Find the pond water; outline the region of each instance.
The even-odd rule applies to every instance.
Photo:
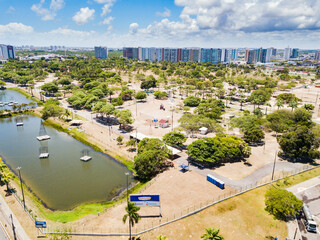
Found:
[[[126,187],[126,179],[125,172],[129,172],[126,167],[107,155],[96,151],[65,133],[60,132],[49,126],[45,126],[46,133],[52,138],[50,140],[39,142],[36,138],[39,134],[41,123],[41,119],[32,115],[25,115],[9,118],[0,119],[0,154],[7,164],[16,172],[16,168],[20,166],[23,180],[26,184],[47,207],[57,210],[69,210],[83,203],[108,201],[112,199],[120,189]],[[88,150],[92,160],[84,162],[79,159],[83,156],[83,150]],[[40,151],[47,148],[50,155],[48,159],[39,159]],[[23,121],[24,125],[17,127],[15,123]],[[132,177],[130,174],[129,180],[130,182]]]
[[[0,90],[0,110],[8,109],[12,109],[12,107],[8,105],[10,102],[15,104],[16,105],[21,104],[23,103],[28,104],[35,101],[33,101],[27,98],[23,95],[16,91],[12,90]]]

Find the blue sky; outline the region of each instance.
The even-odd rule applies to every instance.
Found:
[[[320,0],[10,0],[0,0],[2,14],[0,14],[0,43],[19,45],[33,45],[40,46],[57,45],[91,47],[98,45],[113,47],[134,46],[163,47],[272,47],[283,48],[288,46],[308,49],[313,48],[320,49]]]

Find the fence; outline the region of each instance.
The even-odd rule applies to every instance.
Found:
[[[254,189],[271,183],[273,182],[269,179],[266,178],[259,181],[243,187],[239,189],[233,189],[211,199],[194,204],[187,207],[171,214],[172,215],[167,215],[158,219],[148,219],[148,221],[141,221],[132,228],[132,235],[135,236],[139,235],[166,225],[195,214],[204,210],[218,203],[233,197],[237,196]],[[128,236],[128,224],[124,224],[123,226],[111,227],[103,226],[99,229],[95,229],[86,227],[85,225],[81,226],[73,227],[69,228],[69,234],[73,235],[94,236]],[[273,181],[275,181],[299,174],[308,171],[314,170],[319,167],[304,166],[303,168],[295,170],[291,172],[276,172]],[[45,233],[54,233],[54,230],[58,228],[55,226],[49,226]],[[140,192],[145,190],[157,180],[157,178],[155,178],[146,185]],[[111,208],[106,211],[109,211],[113,208]]]

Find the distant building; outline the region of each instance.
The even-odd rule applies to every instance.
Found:
[[[320,60],[320,51],[315,53],[315,58],[316,60]]]
[[[298,58],[299,53],[299,49],[297,48],[293,48],[291,54],[290,58]]]
[[[283,56],[284,60],[289,60],[291,56],[292,49],[290,48],[285,48],[284,53],[284,58]]]
[[[102,59],[106,59],[108,56],[108,51],[107,47],[94,47],[95,51],[95,58]]]
[[[15,50],[13,46],[9,45],[0,44],[0,59],[6,60],[7,59],[14,59],[16,57],[15,52]]]
[[[123,48],[123,57],[130,59],[138,59],[138,48]]]

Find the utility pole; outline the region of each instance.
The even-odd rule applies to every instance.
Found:
[[[25,209],[26,211],[25,200],[24,194],[22,180],[21,173],[20,169],[21,171],[21,167],[17,167],[17,169],[19,173],[20,182],[22,194],[24,207],[24,211]]]
[[[274,174],[276,162],[277,151],[276,149],[275,155],[273,167],[272,176],[271,183],[272,183],[274,178]]]
[[[14,238],[14,240],[17,240],[15,229],[15,226],[14,226],[12,214],[10,214],[11,221],[12,225],[13,234]]]
[[[174,108],[172,108],[172,133],[173,131],[173,116]]]

